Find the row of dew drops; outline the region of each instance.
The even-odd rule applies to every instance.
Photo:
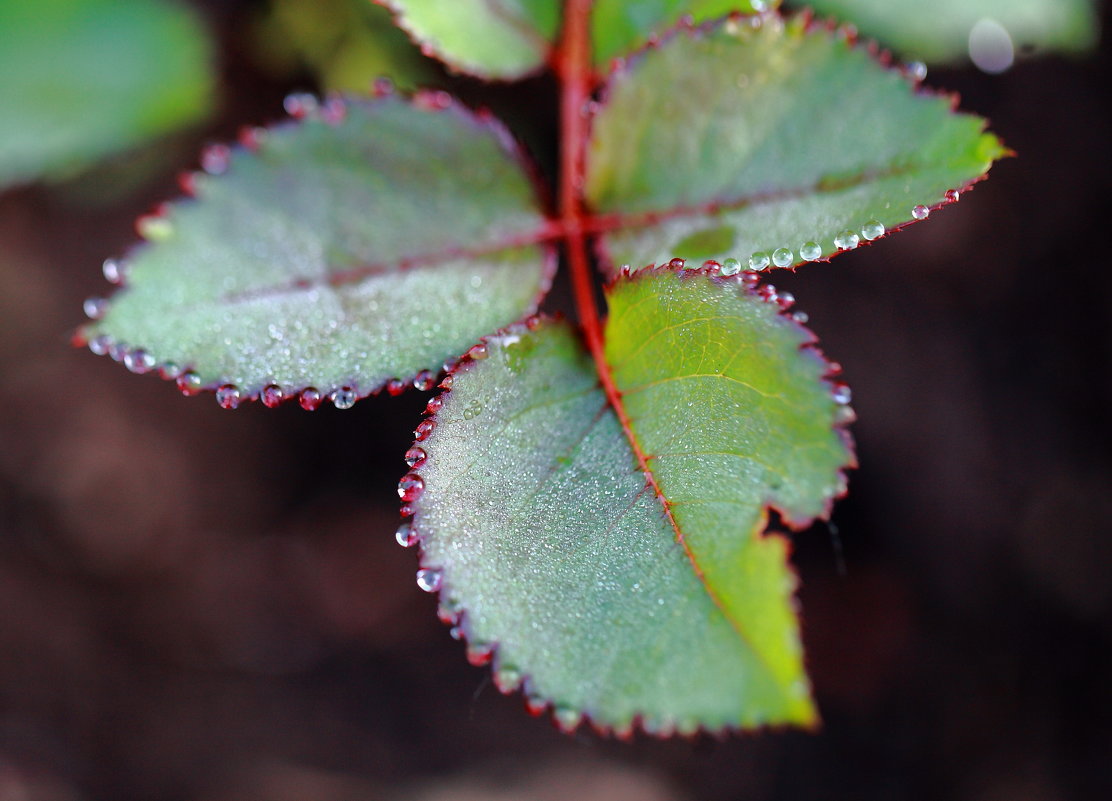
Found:
[[[879,221],[874,219],[865,222],[859,233],[849,229],[842,231],[833,238],[833,245],[841,252],[857,249],[863,240],[871,242],[885,235],[886,227]],[[770,251],[756,251],[749,257],[747,269],[754,271],[762,271],[771,267],[786,268],[790,267],[796,262],[796,253],[789,247],[781,247]],[[801,261],[812,262],[823,258],[823,249],[817,242],[807,241],[800,246],[798,254]],[[742,265],[737,259],[726,259],[721,266],[723,275],[737,275],[742,269]],[[924,220],[930,215],[931,209],[925,205],[915,205],[910,213],[916,221]],[[946,194],[946,202],[956,202],[960,193],[956,190],[949,190]]]
[[[436,429],[436,419],[429,417],[422,421],[414,431],[415,443],[404,456],[409,471],[398,483],[398,495],[403,503],[401,513],[404,519],[395,532],[395,538],[400,547],[409,548],[417,546],[420,540],[412,519],[415,512],[414,503],[424,494],[425,481],[416,471],[426,463],[429,454],[421,445]],[[542,715],[551,705],[554,722],[562,731],[571,732],[578,728],[584,719],[582,713],[571,707],[553,703],[537,695],[527,694],[526,705],[531,714]],[[450,633],[454,640],[464,639],[463,613],[457,601],[442,597],[439,615],[441,621],[451,626]],[[494,671],[494,680],[501,692],[510,693],[522,688],[525,678],[521,671],[509,664],[500,663]],[[453,372],[462,360],[480,361],[487,358],[490,352],[484,343],[473,346],[460,360],[451,360],[444,365],[446,375],[438,386],[444,390],[450,390],[454,381]],[[416,583],[420,590],[430,593],[439,592],[443,586],[443,572],[436,567],[420,567],[416,573]],[[490,663],[494,656],[495,646],[473,639],[467,646],[467,659],[473,666],[482,666]],[[425,412],[433,416],[444,406],[443,394],[429,399]],[[526,319],[526,326],[533,331],[540,327],[541,317],[534,315]]]
[[[414,505],[424,493],[425,481],[417,471],[428,462],[428,453],[422,445],[436,429],[436,418],[430,417],[422,421],[414,431],[415,443],[404,455],[409,471],[399,481],[397,491],[402,504],[401,514],[404,519],[395,532],[396,543],[403,548],[413,548],[421,543],[413,521]],[[759,278],[752,270],[742,273],[739,260],[727,258],[722,264],[710,259],[702,264],[703,269],[726,276],[735,276],[767,302],[776,304],[786,314],[795,301],[794,296],[769,284],[758,287]],[[577,709],[551,702],[539,696],[527,694],[526,705],[531,714],[540,715],[551,705],[554,723],[563,731],[571,732],[578,728],[585,718]],[[831,379],[841,373],[840,364],[830,363],[827,375],[831,388],[831,397],[838,406],[835,420],[840,426],[852,422],[855,416],[850,405],[852,397],[848,385]],[[451,636],[459,641],[464,638],[462,614],[457,601],[441,596],[440,619],[451,627]],[[522,688],[524,677],[515,666],[500,663],[494,671],[494,681],[502,692],[509,693]],[[416,571],[416,584],[420,590],[430,593],[440,592],[444,586],[442,569],[423,566]],[[471,641],[467,647],[467,660],[476,667],[491,663],[495,648],[480,641]],[[647,731],[663,735],[676,731],[697,730],[696,723],[666,722],[658,726],[642,722]],[[487,346],[481,343],[471,348],[461,360],[481,361],[489,355]],[[444,365],[447,374],[438,387],[449,391],[453,384],[453,373],[458,363],[454,360]],[[429,399],[425,412],[434,416],[444,406],[443,394]],[[534,315],[525,322],[532,331],[539,327],[540,318]],[[686,270],[687,265],[684,259],[673,259],[668,266]],[[796,311],[789,316],[802,324],[807,321],[806,313]]]
[[[169,361],[159,365],[154,356],[143,348],[132,348],[103,333],[90,339],[87,344],[90,351],[96,355],[107,355],[137,375],[157,371],[162,378],[174,381],[184,395],[196,395],[205,388],[203,380],[196,372]],[[287,400],[296,398],[303,409],[310,411],[318,409],[327,398],[338,409],[344,410],[352,408],[361,396],[353,386],[342,386],[325,393],[314,387],[308,387],[290,394],[274,382],[259,390],[258,398],[266,407],[273,408]],[[421,391],[430,391],[436,386],[436,374],[429,370],[422,370],[409,381],[395,378],[388,381],[383,388],[390,396],[400,395],[411,386]],[[215,388],[215,399],[222,408],[235,409],[250,395],[234,384],[226,383]],[[103,262],[103,272],[106,279],[113,284],[123,284],[126,280],[128,267],[126,261],[110,258]],[[84,313],[92,320],[102,319],[110,302],[102,297],[89,297],[84,303]]]

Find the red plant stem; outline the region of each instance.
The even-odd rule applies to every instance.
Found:
[[[565,0],[564,26],[556,57],[561,90],[559,214],[564,233],[575,301],[580,324],[603,390],[629,442],[640,469],[646,477],[646,485],[660,501],[664,515],[691,564],[696,575],[712,599],[742,638],[747,638],[715,590],[708,583],[703,570],[677,522],[668,501],[648,464],[649,457],[640,447],[611,369],[605,358],[602,325],[595,300],[587,244],[587,234],[581,197],[587,135],[585,110],[591,88],[590,14],[593,0]]]
[[[624,429],[631,432],[620,394],[605,358],[602,325],[594,295],[581,198],[587,139],[585,108],[589,99],[591,78],[590,17],[593,0],[566,0],[564,8],[564,25],[557,53],[557,64],[561,86],[559,213],[564,236],[577,312],[586,343],[596,365],[601,384]]]

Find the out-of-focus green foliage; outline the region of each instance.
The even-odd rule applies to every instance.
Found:
[[[983,20],[1003,28],[1016,51],[1023,52],[1030,49],[1066,52],[1082,52],[1092,48],[1098,39],[1098,23],[1094,0],[910,0],[806,0],[792,4],[799,7],[808,6],[820,14],[833,16],[842,21],[853,23],[863,35],[877,38],[882,44],[895,48],[902,57],[937,63],[961,62],[969,58],[973,27]]]
[[[396,27],[388,10],[367,0],[270,0],[268,10],[256,30],[256,55],[261,64],[272,73],[285,75],[303,66],[315,74],[324,90],[367,92],[376,78],[387,77],[403,90],[434,84],[438,73],[403,31]]]
[[[68,178],[108,155],[122,152],[202,118],[211,108],[214,94],[211,50],[206,32],[194,14],[180,4],[153,0],[0,0],[0,109],[0,187],[42,179],[57,180]]]

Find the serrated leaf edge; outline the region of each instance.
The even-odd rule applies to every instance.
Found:
[[[498,643],[478,641],[473,637],[466,608],[451,608],[448,603],[451,585],[444,566],[431,564],[426,559],[420,522],[422,514],[419,495],[415,500],[403,502],[400,511],[403,521],[408,521],[413,538],[411,544],[418,547],[418,569],[438,571],[442,579],[436,589],[440,599],[438,618],[451,628],[452,636],[466,643],[468,661],[475,666],[491,665],[495,685],[504,696],[522,691],[527,711],[535,717],[549,712],[552,723],[563,733],[571,734],[584,723],[600,736],[611,736],[627,742],[639,731],[653,738],[667,739],[677,735],[690,739],[703,735],[723,739],[729,735],[747,735],[762,731],[783,731],[794,725],[788,723],[736,724],[708,727],[700,723],[693,728],[684,728],[680,720],[666,721],[659,726],[650,726],[641,714],[635,714],[627,725],[616,726],[598,721],[589,711],[572,709],[555,698],[548,698],[530,691],[531,676],[527,673],[517,673],[515,682],[508,684],[498,678],[502,669]],[[674,260],[664,266],[650,265],[642,270],[624,273],[612,280],[640,280],[659,273],[673,273],[682,277],[705,276],[723,286],[732,286],[779,307],[777,312],[805,334],[798,349],[823,364],[821,379],[833,393],[845,386],[838,380],[842,366],[829,360],[818,346],[818,336],[791,315],[792,299],[781,296],[769,285],[759,286],[760,276],[752,270],[733,275],[724,274],[719,263],[711,261],[698,268],[690,269]],[[484,337],[453,364],[446,366],[446,375],[439,385],[441,392],[431,399],[423,421],[417,427],[412,448],[419,448],[437,424],[439,410],[450,393],[455,375],[472,368],[474,363],[486,358],[488,346],[506,338],[534,332],[547,324],[556,322],[561,318],[535,314]],[[824,501],[822,513],[807,521],[795,519],[775,504],[764,503],[764,527],[758,536],[780,538],[790,558],[791,541],[780,533],[769,529],[768,511],[776,511],[787,528],[799,532],[815,521],[829,519],[834,503],[846,495],[847,489],[846,471],[857,467],[854,443],[848,427],[856,418],[847,404],[850,413],[835,421],[834,429],[845,445],[850,460],[838,470],[838,491]],[[427,458],[412,466],[402,477],[401,482],[421,478],[420,469],[428,462]],[[794,592],[799,580],[789,561],[788,569],[794,585],[790,601],[799,617],[798,599]],[[819,726],[817,715],[810,728]]]
[[[118,268],[117,292],[126,291],[126,269],[134,250],[155,243],[178,203],[203,201],[203,186],[197,180],[218,179],[234,168],[234,161],[257,152],[271,131],[292,128],[304,120],[317,120],[333,125],[341,125],[351,104],[370,106],[376,102],[400,101],[429,112],[450,112],[494,135],[500,146],[527,176],[534,189],[539,205],[544,212],[549,196],[538,168],[526,149],[488,109],[473,110],[444,90],[418,90],[412,93],[397,92],[389,81],[376,82],[372,96],[362,97],[346,93],[329,93],[319,99],[308,92],[288,95],[283,103],[288,116],[266,126],[243,126],[234,144],[211,143],[200,154],[201,170],[182,172],[177,179],[183,195],[174,200],[160,202],[148,213],[137,218],[136,229],[140,237],[120,258],[110,259]],[[370,386],[360,386],[357,381],[321,388],[313,386],[279,387],[272,382],[249,388],[238,387],[221,378],[200,381],[187,358],[179,362],[153,360],[142,345],[118,342],[108,335],[88,336],[89,322],[79,327],[71,337],[71,345],[88,348],[96,355],[107,355],[137,374],[154,373],[163,379],[175,381],[185,396],[213,392],[222,408],[235,409],[245,402],[260,400],[269,408],[297,399],[302,408],[313,412],[327,399],[345,410],[357,401],[385,392],[397,396],[410,387],[431,389],[442,369],[432,366],[409,376],[395,377]],[[544,248],[540,289],[525,313],[531,316],[550,289],[559,265],[557,249],[550,244],[563,233],[549,221],[532,237],[497,244],[497,249],[535,244]],[[329,283],[353,283],[381,271],[367,266],[330,277]],[[408,268],[442,257],[444,253],[410,259],[403,267]],[[306,280],[292,279],[287,286],[309,286]],[[106,301],[97,320],[106,312],[111,300]],[[462,248],[451,255],[466,253]]]
[[[546,41],[537,31],[514,25],[515,29],[534,42],[542,52],[541,59],[535,67],[525,71],[502,74],[492,74],[476,68],[472,65],[454,61],[445,57],[439,43],[431,38],[421,36],[409,24],[406,10],[398,6],[396,0],[370,0],[390,12],[394,25],[403,32],[425,57],[434,60],[445,67],[449,72],[468,76],[494,83],[509,83],[535,76],[551,66],[555,51],[553,44]]]
[[[651,52],[665,46],[674,39],[685,35],[691,38],[729,26],[746,25],[757,29],[769,23],[785,28],[792,25],[801,26],[802,35],[825,34],[840,37],[853,49],[865,52],[884,70],[897,72],[910,82],[914,95],[947,100],[952,114],[964,116],[979,116],[960,111],[960,94],[924,85],[924,74],[911,63],[900,62],[874,39],[861,39],[855,26],[830,18],[818,19],[810,8],[805,8],[792,14],[786,14],[779,9],[750,14],[735,12],[695,25],[689,17],[683,18],[623,58],[613,59],[598,88],[598,98],[588,106],[587,131],[588,141],[592,137],[595,120],[604,108],[616,81],[623,79]],[[798,188],[731,201],[714,201],[696,206],[629,214],[587,214],[584,229],[594,235],[593,248],[599,272],[612,277],[618,271],[606,244],[605,233],[616,230],[651,226],[664,220],[702,213],[713,214],[725,209],[738,208],[800,195],[812,190]],[[881,235],[870,240],[863,237],[854,248],[837,250],[814,260],[797,259],[787,267],[770,266],[769,270],[782,269],[794,271],[808,263],[827,263],[839,256],[878,242],[891,234],[928,219],[929,215],[920,219],[912,218],[887,228]],[[924,207],[931,213],[957,202],[960,196],[988,177],[988,169],[984,173],[948,190],[942,199]],[[993,133],[1003,151],[994,161],[1016,155]],[[988,132],[989,120],[981,117],[981,134]]]

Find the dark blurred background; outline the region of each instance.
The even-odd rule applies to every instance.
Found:
[[[0,801],[362,801],[372,799],[639,799],[952,799],[964,801],[1047,801],[1112,798],[1112,353],[1109,54],[1025,61],[999,77],[967,69],[932,69],[927,84],[955,90],[1017,153],[956,205],[878,245],[775,281],[793,291],[854,389],[860,462],[833,522],[795,537],[809,663],[825,724],[820,732],[617,743],[583,731],[569,738],[492,687],[487,670],[471,668],[413,579],[416,556],[393,543],[402,458],[426,395],[368,399],[349,411],[245,406],[233,413],[68,346],[86,296],[107,293],[99,262],[132,244],[134,217],[177,193],[175,172],[195,165],[203,142],[230,139],[241,124],[275,121],[287,91],[317,86],[308,70],[259,63],[259,2],[213,2],[198,6],[217,35],[223,109],[207,125],[162,146],[136,179],[122,165],[59,185],[13,189],[0,202]],[[555,86],[541,78],[495,92],[493,106],[525,131],[540,162],[550,164]],[[474,99],[482,87],[435,73],[432,77]],[[567,290],[559,285],[548,306],[560,308]],[[103,186],[128,186],[105,199]]]

